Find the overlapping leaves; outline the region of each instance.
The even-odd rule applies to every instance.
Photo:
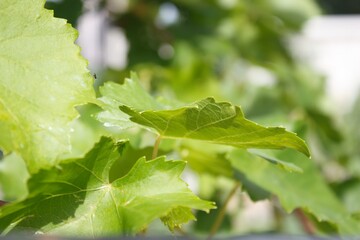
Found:
[[[241,173],[248,183],[253,184],[269,193],[276,194],[286,210],[290,212],[296,208],[302,208],[313,215],[320,221],[325,221],[334,225],[342,234],[349,235],[357,234],[358,224],[350,216],[339,201],[331,192],[317,172],[312,162],[304,156],[310,154],[304,142],[294,134],[286,131],[282,128],[271,128],[261,126],[244,118],[240,108],[224,102],[217,103],[214,99],[208,98],[190,105],[170,110],[149,107],[145,108],[140,105],[133,106],[125,99],[119,101],[112,107],[120,106],[121,110],[130,116],[130,120],[154,131],[164,138],[173,138],[201,140],[205,142],[234,146],[240,148],[265,148],[270,149],[291,148],[303,153],[304,155],[296,154],[290,151],[280,154],[277,158],[266,156],[258,152],[251,153],[241,150],[234,150],[226,157],[217,155],[216,159],[227,162],[229,160],[234,170]],[[228,171],[214,171],[210,162],[202,158],[203,154],[199,157],[197,151],[190,148],[184,148],[189,155],[185,155],[199,171],[203,171],[203,167],[199,168],[199,160],[201,165],[210,165],[206,171],[230,177],[229,166],[220,169]],[[117,85],[116,95],[121,96],[123,91],[128,88],[127,84],[137,84],[127,80],[124,85]],[[111,91],[106,84],[103,88]],[[284,162],[278,159],[287,159]],[[206,156],[206,149],[199,152],[205,152]],[[111,93],[115,95],[115,91]]]
[[[147,93],[141,86],[138,81],[138,77],[135,73],[131,73],[131,78],[127,78],[122,85],[111,82],[106,83],[104,87],[100,87],[100,92],[102,96],[99,100],[100,106],[105,110],[96,115],[98,120],[104,122],[106,126],[115,126],[121,129],[125,129],[134,126],[134,122],[129,121],[129,116],[118,109],[119,106],[124,104],[135,107],[137,109],[162,109],[162,105],[154,100],[154,98]]]
[[[298,137],[294,133],[288,132],[283,128],[279,127],[264,127],[246,119],[239,107],[226,102],[217,102],[212,98],[207,98],[190,105],[184,107],[168,110],[158,110],[154,107],[146,108],[142,105],[138,104],[134,105],[123,97],[117,97],[112,106],[112,111],[116,112],[118,107],[124,112],[130,116],[130,120],[143,126],[155,130],[161,137],[170,138],[191,139],[200,140],[212,143],[227,145],[243,148],[271,148],[275,149],[292,148],[297,150],[309,156],[309,152],[307,147],[303,140]],[[112,95],[123,96],[125,92],[129,94],[128,85],[135,84],[129,79],[125,84],[119,85],[115,88],[112,84],[106,84],[101,91]],[[131,96],[142,99],[144,90],[139,92],[132,92]],[[101,119],[106,123],[108,119]],[[147,98],[147,93],[143,98]]]
[[[185,166],[183,161],[166,161],[163,157],[148,161],[143,158],[139,159],[127,175],[112,182],[109,181],[109,172],[113,164],[120,156],[124,144],[114,145],[113,141],[107,138],[103,138],[83,159],[71,159],[64,162],[57,168],[41,171],[31,177],[28,184],[30,195],[26,200],[0,209],[0,227],[2,231],[12,230],[12,223],[17,223],[14,229],[24,229],[49,233],[73,235],[99,236],[117,234],[134,234],[146,227],[146,225],[155,219],[161,217],[170,228],[194,218],[190,211],[191,208],[207,211],[213,207],[212,203],[200,199],[193,194],[179,177]]]
[[[190,209],[210,210],[213,205],[196,197],[179,177],[186,163],[180,161],[165,161],[164,157],[149,161],[144,158],[129,160],[127,167],[132,169],[121,178],[111,179],[111,169],[118,158],[123,156],[124,144],[115,145],[111,139],[103,138],[84,158],[69,159],[54,167],[58,156],[70,149],[69,137],[70,123],[78,114],[73,107],[93,100],[92,79],[86,68],[86,63],[79,55],[79,49],[73,44],[76,34],[64,21],[53,18],[51,13],[42,8],[44,0],[32,0],[23,2],[4,0],[0,2],[0,11],[2,18],[0,22],[0,123],[0,147],[7,152],[15,151],[24,158],[33,174],[22,194],[14,194],[14,198],[24,198],[28,189],[29,194],[25,200],[0,208],[0,229],[5,233],[14,229],[24,229],[59,234],[97,236],[117,234],[133,234],[141,230],[154,219],[159,218],[171,229],[194,218]],[[108,126],[117,126],[124,129],[138,124],[157,133],[163,138],[189,139],[241,148],[292,148],[308,156],[309,152],[303,140],[282,128],[261,126],[246,119],[238,106],[208,98],[183,107],[173,106],[169,108],[155,100],[141,88],[134,74],[131,79],[127,79],[123,85],[108,83],[101,89],[100,105],[106,110],[97,117]],[[304,175],[291,174],[280,170],[269,163],[235,150],[227,157],[224,153],[209,161],[209,156],[192,148],[187,157],[193,160],[193,167],[205,172],[232,177],[232,167],[243,174],[248,180],[278,196],[286,210],[291,211],[299,206],[311,213],[320,220],[332,223],[344,234],[357,234],[358,225],[347,213],[319,177],[314,167],[307,159],[285,156],[281,159],[293,160],[292,164],[274,159],[266,159],[290,171],[300,171],[293,163],[304,168]],[[9,172],[12,165],[4,161],[1,170]],[[14,154],[7,157],[8,162],[15,156],[22,164],[22,159]],[[2,177],[1,182],[10,181]],[[26,181],[26,177],[15,184]]]

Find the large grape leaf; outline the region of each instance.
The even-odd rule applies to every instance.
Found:
[[[46,170],[42,170],[32,176],[28,182],[29,196],[26,200],[0,208],[0,231],[9,231],[13,227],[12,223],[17,223],[14,229],[23,229],[55,234],[72,235],[98,236],[118,234],[134,234],[146,227],[148,223],[157,218],[162,218],[170,228],[194,218],[189,209],[192,208],[207,211],[214,207],[212,203],[200,199],[189,190],[186,184],[179,177],[185,166],[185,161],[166,161],[164,156],[147,162],[144,158],[139,159],[128,173],[123,177],[109,182],[109,172],[114,162],[120,157],[124,144],[115,145],[111,139],[103,138],[83,159],[72,159],[64,161],[57,167]]]
[[[0,93],[0,147],[4,152],[16,151],[22,156],[31,171],[34,172],[41,168],[53,165],[59,155],[70,150],[69,135],[71,131],[70,123],[78,114],[74,107],[94,100],[94,92],[92,87],[93,79],[87,68],[87,61],[80,56],[80,49],[74,43],[78,33],[63,19],[55,19],[52,12],[43,8],[45,0],[0,0]]]
[[[315,164],[307,159],[303,156],[292,151],[286,151],[280,152],[278,158],[285,159],[299,166],[303,169],[303,173],[290,173],[275,167],[277,166],[252,155],[243,150],[238,149],[229,153],[228,157],[233,167],[245,175],[247,179],[268,191],[276,195],[287,212],[290,212],[299,207],[312,214],[320,221],[326,221],[336,226],[341,234],[348,235],[360,235],[360,224],[353,219],[340,202],[330,190],[316,168]]]
[[[283,128],[279,127],[264,127],[246,119],[239,107],[226,102],[217,102],[212,98],[206,98],[191,105],[172,110],[154,110],[140,111],[125,105],[119,107],[121,110],[131,116],[130,120],[155,130],[160,136],[168,138],[180,138],[201,140],[212,143],[227,145],[243,148],[261,148],[274,149],[291,148],[299,151],[309,156],[309,151],[304,141],[298,137],[294,133],[288,132]]]

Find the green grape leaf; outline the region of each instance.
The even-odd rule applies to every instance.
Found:
[[[123,147],[122,150],[121,155],[114,163],[111,169],[109,174],[110,176],[110,181],[112,181],[118,178],[120,178],[126,175],[134,165],[137,161],[139,158],[144,157],[147,159],[152,159],[153,147],[148,146],[148,147],[141,148],[135,147],[130,144],[130,142],[126,142]],[[164,150],[159,149],[158,154],[160,156],[164,155],[169,152],[162,151]]]
[[[93,79],[87,68],[87,61],[80,56],[80,49],[74,43],[78,33],[63,19],[55,19],[52,12],[43,8],[45,0],[30,0],[26,1],[14,0],[1,0],[0,5],[0,93],[0,148],[6,152],[17,151],[26,162],[30,171],[35,173],[39,169],[54,165],[58,156],[71,150],[69,136],[71,131],[70,122],[77,117],[78,113],[74,107],[95,100],[95,96],[92,85]]]
[[[231,165],[222,149],[216,149],[221,145],[212,145],[207,143],[201,142],[195,144],[196,148],[190,143],[183,142],[180,147],[179,151],[181,159],[186,161],[191,169],[200,174],[210,174],[216,176],[224,176],[228,178],[233,178],[233,170]]]
[[[300,167],[295,164],[291,162],[287,162],[279,159],[275,157],[269,155],[263,152],[253,150],[249,150],[249,153],[257,156],[273,164],[286,171],[291,172],[303,173],[303,171]]]
[[[179,207],[173,209],[165,216],[161,218],[162,222],[173,232],[175,228],[179,227],[182,224],[187,222],[190,220],[196,220],[195,216],[192,213],[190,208],[183,207]]]
[[[46,170],[42,170],[32,176],[28,182],[29,194],[28,198],[21,202],[10,204],[0,208],[0,231],[7,231],[11,228],[38,231],[51,234],[87,236],[97,237],[106,235],[123,234],[134,234],[142,230],[154,219],[161,218],[171,227],[193,219],[189,209],[198,209],[206,211],[214,207],[213,203],[199,199],[188,188],[185,182],[179,178],[185,166],[185,161],[167,161],[162,157],[150,161],[140,158],[126,175],[111,182],[109,180],[109,171],[116,160],[120,157],[124,143],[114,144],[110,138],[102,138],[98,144],[82,159],[72,159],[64,160],[59,166]]]
[[[341,185],[342,189],[340,190],[343,192],[342,197],[344,203],[347,209],[352,213],[356,213],[356,214],[360,213],[360,207],[358,203],[358,202],[360,198],[360,182],[358,181],[354,182],[353,182],[346,184]]]
[[[195,139],[217,144],[229,145],[241,148],[257,148],[276,149],[291,148],[303,153],[307,156],[311,155],[304,141],[293,133],[287,132],[284,128],[278,127],[264,127],[246,119],[239,107],[226,102],[221,102],[217,103],[213,98],[206,98],[191,105],[177,109],[171,110],[156,110],[139,111],[126,105],[120,106],[121,110],[131,116],[130,120],[146,127],[153,129],[161,136],[167,138],[174,138]]]
[[[325,221],[335,225],[341,234],[348,235],[358,235],[360,232],[360,226],[350,215],[341,203],[330,190],[318,171],[314,163],[300,154],[297,154],[293,151],[284,151],[280,152],[278,157],[281,159],[287,159],[291,162],[299,166],[303,169],[303,173],[292,173],[283,171],[275,165],[245,151],[237,149],[228,154],[228,158],[235,169],[245,175],[247,179],[253,182],[262,188],[276,195],[287,212],[290,212],[299,207],[312,214],[316,217],[318,221]]]
[[[126,105],[131,106],[139,110],[150,109],[162,109],[162,105],[159,103],[146,92],[144,88],[140,85],[138,77],[135,73],[131,73],[131,78],[126,78],[123,84],[119,84],[112,82],[108,82],[103,85],[99,90],[102,96],[99,100],[99,105],[105,110],[96,115],[97,119],[105,124],[105,126],[110,127],[115,126],[124,129],[135,126],[129,119],[128,115],[119,110],[119,105]]]

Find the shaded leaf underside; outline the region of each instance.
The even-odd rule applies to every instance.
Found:
[[[121,110],[131,116],[130,120],[142,125],[156,130],[162,137],[195,139],[217,144],[229,145],[241,148],[259,148],[276,149],[291,148],[299,151],[308,156],[309,156],[309,151],[304,141],[298,137],[294,133],[288,132],[283,128],[277,127],[264,127],[257,124],[244,118],[243,114],[240,108],[229,103],[225,102],[216,103],[213,98],[207,98],[189,106],[173,110],[162,110],[156,111],[152,110],[144,111],[138,111],[135,109],[124,105],[119,107]]]
[[[278,196],[281,203],[288,213],[299,207],[314,215],[320,221],[326,221],[333,224],[338,228],[339,232],[345,236],[350,235],[356,235],[360,234],[360,224],[351,218],[349,214],[324,181],[320,176],[315,167],[313,162],[301,155],[290,151],[284,151],[279,154],[279,158],[286,159],[290,162],[295,164],[303,169],[303,173],[291,173],[283,171],[272,164],[242,150],[233,150],[228,156],[232,166],[246,176],[249,180],[268,191]]]

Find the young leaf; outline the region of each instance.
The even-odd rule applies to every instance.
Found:
[[[291,162],[299,166],[303,169],[303,173],[291,173],[281,170],[275,165],[263,160],[259,157],[255,157],[255,155],[251,155],[245,151],[237,149],[229,153],[229,159],[234,168],[242,173],[251,181],[268,191],[277,195],[282,205],[288,213],[299,207],[314,215],[320,221],[325,221],[334,224],[338,229],[340,234],[349,235],[358,235],[360,232],[360,226],[355,220],[351,218],[349,214],[343,206],[329,189],[317,170],[313,162],[308,160],[303,156],[289,151],[279,152],[279,159],[287,159]]]
[[[112,140],[103,137],[100,142],[82,159],[72,159],[62,162],[59,167],[40,171],[31,177],[28,184],[30,194],[26,200],[0,208],[0,231],[8,230],[11,223],[18,222],[14,229],[23,229],[65,235],[91,236],[93,237],[118,234],[134,234],[145,228],[147,224],[157,218],[163,218],[170,227],[190,220],[194,217],[189,214],[189,209],[193,208],[207,211],[214,207],[212,203],[200,199],[193,194],[179,177],[185,166],[185,161],[166,161],[163,157],[148,161],[143,158],[139,159],[127,175],[112,182],[109,181],[109,172],[113,164],[119,157],[124,144],[115,146]]]
[[[177,227],[182,226],[180,225],[187,222],[190,220],[196,220],[195,216],[192,214],[191,209],[184,207],[179,207],[171,210],[166,216],[161,218],[162,222],[172,231]]]
[[[132,106],[137,109],[162,109],[162,107],[151,95],[146,92],[144,88],[140,85],[139,80],[136,74],[132,72],[130,78],[126,78],[123,84],[118,84],[111,82],[107,82],[104,86],[100,88],[100,93],[104,96],[98,100],[109,103],[112,102],[112,106],[116,108],[120,105],[127,105]]]
[[[128,115],[122,112],[117,108],[121,105],[128,105],[140,110],[149,109],[162,109],[162,105],[157,102],[143,89],[139,83],[138,77],[135,73],[131,73],[131,79],[125,79],[124,83],[120,85],[112,82],[107,82],[99,89],[102,97],[98,99],[100,105],[105,111],[101,112],[97,115],[97,119],[102,122],[104,122],[106,126],[116,126],[123,129],[135,126],[129,119]]]
[[[144,111],[139,111],[126,105],[120,106],[121,110],[131,116],[130,120],[139,124],[153,129],[163,137],[170,138],[183,138],[201,140],[212,143],[227,145],[243,148],[261,148],[274,149],[291,148],[303,153],[309,157],[309,151],[304,141],[298,137],[294,133],[288,132],[283,128],[279,127],[264,127],[246,119],[239,107],[226,102],[216,102],[211,98],[207,98],[188,106],[173,110],[162,110],[156,111],[152,110]]]
[[[30,0],[26,1],[14,0],[0,0],[0,7],[0,93],[0,148],[6,152],[15,151],[19,153],[26,162],[31,172],[35,172],[39,169],[54,165],[59,155],[70,150],[69,135],[71,131],[69,124],[78,114],[74,107],[95,100],[92,84],[93,80],[87,69],[87,62],[79,55],[80,49],[74,43],[78,33],[64,20],[54,18],[52,12],[43,8],[45,0]]]

